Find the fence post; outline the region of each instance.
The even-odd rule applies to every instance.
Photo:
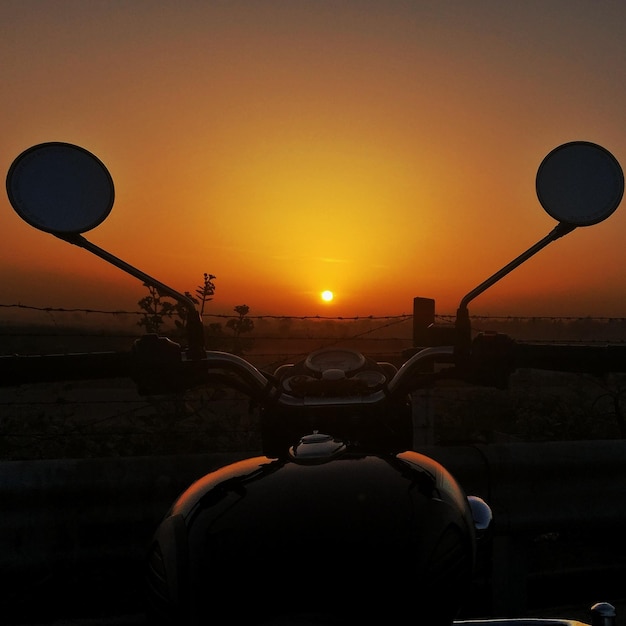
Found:
[[[413,347],[422,347],[428,345],[427,336],[427,330],[430,325],[434,323],[435,317],[435,300],[430,298],[414,297],[413,302]]]

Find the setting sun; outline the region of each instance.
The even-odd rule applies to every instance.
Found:
[[[69,13],[52,2],[0,4],[0,58],[16,61],[3,74],[3,91],[13,97],[0,99],[3,128],[0,165],[5,177],[16,156],[38,143],[56,141],[78,145],[102,160],[115,184],[115,204],[108,219],[85,238],[182,293],[193,293],[205,271],[219,277],[207,314],[227,317],[244,301],[254,316],[393,316],[411,312],[415,296],[435,299],[438,316],[454,314],[462,297],[555,226],[537,201],[535,177],[543,158],[561,143],[585,139],[603,145],[626,165],[626,136],[622,128],[626,82],[606,79],[626,69],[626,3],[550,3],[466,3],[410,3],[288,3],[269,0],[263,3],[188,2],[183,12],[172,2],[156,12],[148,2],[118,3],[114,12],[104,3],[72,3]],[[472,315],[596,316],[625,317],[626,211],[623,206],[609,222],[552,246],[472,302]],[[143,284],[103,260],[29,227],[12,209],[5,192],[0,192],[3,243],[0,247],[0,304],[135,312]],[[45,55],[32,55],[33,37]],[[537,93],[550,94],[537,106]],[[591,105],[602,101],[602,115]]]

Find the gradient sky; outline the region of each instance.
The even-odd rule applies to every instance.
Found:
[[[535,174],[544,156],[561,143],[582,139],[604,145],[626,166],[626,2],[593,0],[353,1],[297,0],[203,1],[1,0],[0,5],[0,168],[5,174],[14,158],[31,145],[49,141],[73,142],[95,153],[107,166],[115,182],[116,201],[108,221],[84,236],[94,243],[180,291],[196,289],[205,271],[217,275],[212,312],[228,312],[245,302],[254,314],[363,316],[411,313],[413,296],[435,297],[439,314],[454,313],[463,295],[548,233],[555,226],[535,197]],[[472,302],[471,314],[626,316],[626,209],[624,205],[603,224],[580,229],[554,243]],[[86,252],[32,228],[21,220],[1,194],[0,304],[135,310],[145,290],[138,281]],[[324,288],[335,291],[335,301],[325,305],[318,296]]]

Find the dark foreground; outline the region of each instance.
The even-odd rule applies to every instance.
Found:
[[[60,620],[49,622],[30,622],[21,624],[18,626],[145,626],[145,618],[140,614],[102,618],[88,618]],[[543,618],[547,619],[554,618],[579,621],[584,623],[591,624],[590,607],[582,606],[568,606],[545,610],[539,613],[530,612],[527,617],[532,619]],[[617,616],[615,626],[626,626],[626,621],[626,599],[612,604],[616,607]],[[6,626],[13,626],[11,623]]]

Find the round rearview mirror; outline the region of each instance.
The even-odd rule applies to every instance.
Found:
[[[50,142],[36,145],[26,150],[15,159],[7,174],[6,186],[10,203],[21,218],[34,227],[43,231],[55,234],[83,233],[99,225],[110,213],[114,200],[114,185],[110,174],[102,162],[90,152],[78,146],[61,142]]]
[[[546,212],[556,220],[576,226],[585,226],[599,223],[611,215],[620,204],[624,191],[624,175],[620,164],[608,150],[596,144],[583,141],[576,141],[561,145],[550,152],[541,163],[536,176],[536,189],[539,200]]]

